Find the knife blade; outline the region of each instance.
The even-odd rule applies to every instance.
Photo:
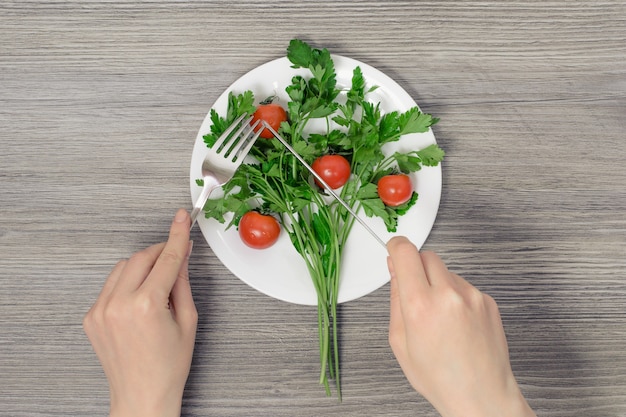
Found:
[[[267,122],[263,121],[264,125],[285,148],[309,171],[330,195],[346,209],[350,215],[362,225],[370,234],[373,237],[386,249],[386,244],[367,224],[364,220],[360,218],[357,214],[314,170],[277,131],[270,126]]]

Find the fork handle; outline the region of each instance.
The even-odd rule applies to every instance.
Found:
[[[209,196],[213,190],[219,186],[218,181],[212,177],[208,176],[203,178],[203,187],[200,195],[196,201],[190,215],[191,219],[190,231],[196,223],[197,216],[202,210]]]

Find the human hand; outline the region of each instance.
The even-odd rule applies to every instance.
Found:
[[[391,276],[391,296],[389,341],[395,356],[411,385],[420,393],[445,417],[535,416],[522,395],[511,370],[507,344],[498,308],[492,297],[482,293],[458,275],[450,272],[440,258],[433,252],[418,252],[416,247],[404,237],[395,237],[387,243],[389,253],[388,264]]]
[[[131,416],[179,416],[184,388],[190,369],[195,339],[197,320],[197,311],[192,297],[188,275],[188,260],[191,248],[189,237],[190,218],[187,212],[181,209],[177,213],[171,226],[168,241],[148,248],[135,254],[128,261],[121,261],[116,265],[107,279],[97,300],[85,317],[83,323],[84,329],[102,365],[110,386],[110,417]]]

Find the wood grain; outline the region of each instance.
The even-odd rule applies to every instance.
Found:
[[[442,118],[434,133],[446,153],[443,194],[438,219],[425,247],[438,251],[451,268],[496,298],[502,310],[514,371],[531,405],[542,416],[618,417],[626,415],[626,190],[626,3],[622,1],[474,2],[428,1],[242,1],[56,2],[7,0],[0,5],[0,193],[0,416],[106,416],[109,387],[80,325],[114,262],[163,238],[176,207],[189,207],[188,170],[195,134],[213,101],[237,78],[257,65],[283,55],[289,39],[297,37],[376,66],[398,81],[426,111]],[[405,416],[438,414],[407,383],[387,345],[388,287],[340,307],[344,401],[326,397],[315,380],[318,367],[315,310],[270,299],[232,277],[195,230],[191,274],[200,320],[193,366],[184,400],[184,416]]]

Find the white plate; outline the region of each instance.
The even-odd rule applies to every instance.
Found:
[[[261,250],[251,249],[241,242],[236,228],[225,230],[225,226],[200,214],[198,221],[202,233],[216,255],[232,273],[252,287],[265,294],[278,299],[298,304],[317,305],[316,293],[303,260],[293,247],[286,233],[282,232],[278,242],[269,249]],[[386,251],[356,222],[345,247],[341,273],[338,302],[346,302],[364,296],[384,285],[389,279],[386,263]],[[420,248],[433,227],[439,205],[442,185],[441,165],[436,167],[425,167],[413,175],[412,179],[419,197],[417,202],[399,221],[397,234],[405,235]],[[284,90],[295,74],[308,75],[308,71],[301,69],[293,69],[287,58],[280,58],[255,68],[232,84],[218,99],[214,105],[215,110],[222,116],[226,113],[228,92],[241,93],[247,90],[253,91],[258,102],[272,95],[276,95],[284,107],[289,100]],[[375,68],[350,58],[333,55],[337,76],[337,84],[339,89],[348,89],[351,84],[352,71],[357,66],[361,67],[368,86],[375,85],[380,87],[368,96],[369,101],[380,102],[382,111],[405,111],[417,105],[410,95],[393,80]],[[192,202],[198,198],[200,189],[194,180],[201,178],[201,165],[207,150],[202,137],[210,130],[211,122],[208,113],[198,133],[193,151],[190,170],[190,185]],[[422,148],[436,141],[431,130],[425,133],[407,135],[398,142],[387,145],[386,152]],[[370,218],[362,215],[371,226],[385,241],[391,237],[380,218]]]

